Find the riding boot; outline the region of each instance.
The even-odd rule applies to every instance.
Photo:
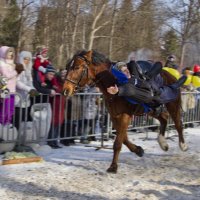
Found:
[[[168,86],[171,87],[173,89],[178,89],[184,84],[187,79],[187,77],[188,76],[184,75],[180,78],[174,83]]]
[[[149,80],[156,76],[157,75],[162,71],[162,67],[163,67],[161,62],[156,62],[153,66],[151,70],[146,72],[145,75],[146,79]]]
[[[129,61],[131,62],[127,63],[127,66],[130,72],[130,74],[137,78],[143,79],[146,80],[146,79],[143,74],[142,71],[142,70],[138,64],[134,61]]]

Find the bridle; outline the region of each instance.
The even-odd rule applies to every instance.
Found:
[[[89,77],[89,65],[93,64],[92,63],[91,61],[87,60],[87,58],[83,56],[78,55],[76,56],[72,59],[72,60],[70,64],[69,69],[71,69],[73,70],[75,57],[76,58],[78,58],[84,61],[83,68],[82,72],[78,80],[79,81],[70,80],[72,79],[67,78],[67,74],[65,80],[66,81],[67,81],[73,84],[74,86],[75,84],[74,91],[72,92],[77,92],[75,91],[80,90],[84,88],[84,86],[80,86],[80,84],[83,78],[85,77],[89,80],[91,81],[88,85],[88,86],[93,87],[99,83],[103,78],[103,77],[97,79],[96,76],[98,75],[96,69],[93,70],[95,70],[94,73],[94,77]],[[112,64],[110,64],[109,70],[111,70]],[[67,71],[69,72],[71,70]],[[104,77],[105,79],[105,76]]]
[[[74,91],[76,91],[82,89],[82,86],[81,88],[80,84],[82,80],[85,76],[88,78],[89,78],[89,74],[88,72],[89,68],[89,64],[91,64],[91,62],[87,60],[84,56],[76,56],[76,58],[78,58],[84,61],[86,63],[83,65],[83,69],[79,79],[77,80],[79,81],[75,81],[67,78],[67,74],[66,77],[65,81],[67,81],[75,85],[75,87]],[[74,63],[74,61],[75,57],[71,62],[70,68],[72,68]]]

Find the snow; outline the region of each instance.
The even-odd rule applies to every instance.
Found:
[[[189,147],[188,152],[182,152],[179,148],[177,135],[175,131],[168,132],[169,139],[167,141],[169,145],[169,152],[163,152],[156,141],[157,133],[153,132],[149,132],[149,137],[145,139],[146,133],[129,133],[130,140],[144,148],[145,152],[144,156],[141,158],[130,152],[124,145],[119,158],[119,166],[117,174],[110,174],[105,171],[111,163],[113,153],[111,149],[101,149],[97,152],[94,147],[86,147],[82,144],[78,144],[60,149],[51,150],[46,147],[38,148],[38,153],[43,155],[44,161],[39,163],[20,164],[0,166],[0,200],[89,200],[167,200],[171,199],[180,200],[200,200],[200,150],[199,146],[200,140],[200,127],[185,129],[185,139]],[[113,141],[107,141],[104,145],[112,146]],[[101,144],[94,141],[91,145],[95,146]]]

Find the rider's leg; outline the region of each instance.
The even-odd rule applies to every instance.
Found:
[[[135,76],[137,78],[146,79],[143,74],[142,71],[142,70],[138,64],[134,61],[133,60],[131,61],[128,63],[127,62],[127,66],[129,70],[131,75]]]
[[[145,73],[145,76],[147,80],[149,80],[156,76],[158,74],[162,71],[162,67],[163,67],[161,62],[156,62],[153,66],[151,70]]]
[[[119,85],[119,89],[118,96],[122,96],[130,98],[138,102],[139,103],[152,103],[154,98],[153,94],[151,93],[153,92],[147,89],[140,88],[132,84],[127,84],[120,87]]]
[[[178,89],[184,84],[187,79],[187,77],[188,76],[184,75],[180,78],[174,83],[168,86],[174,89]]]

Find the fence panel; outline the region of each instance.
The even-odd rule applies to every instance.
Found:
[[[102,137],[108,137],[113,132],[112,125],[109,114],[106,109],[102,94],[100,93],[80,93],[70,98],[66,98],[58,94],[53,97],[46,95],[40,95],[30,99],[27,95],[25,107],[21,105],[22,97],[18,94],[11,94],[6,97],[8,98],[1,99],[0,109],[1,111],[0,120],[0,145],[7,143],[23,144],[32,143],[46,144],[47,142],[56,140],[65,142],[71,139],[79,139],[84,141],[89,138],[92,139],[102,139]],[[189,92],[185,93],[182,93],[182,105],[183,111],[182,120],[184,124],[199,123],[200,121],[200,94],[196,92]],[[127,130],[129,130],[159,126],[157,122],[147,115],[141,116],[134,116]],[[11,107],[13,95],[17,105],[13,111]],[[169,119],[169,126],[173,125],[172,119]],[[12,119],[8,119],[11,115]]]

